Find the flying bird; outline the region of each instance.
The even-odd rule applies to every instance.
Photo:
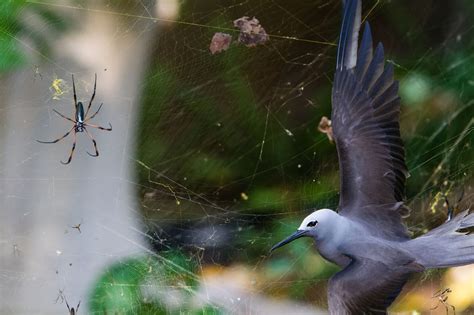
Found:
[[[365,23],[359,49],[358,40],[361,21],[361,0],[346,0],[338,47],[335,76],[332,94],[332,130],[338,153],[340,174],[340,198],[337,210],[321,209],[312,213],[304,219],[295,233],[272,247],[272,251],[296,239],[303,237],[312,237],[319,252],[324,258],[340,266],[342,270],[329,279],[328,292],[329,310],[331,314],[387,314],[387,309],[399,294],[410,276],[430,268],[440,268],[464,265],[474,263],[474,234],[468,234],[474,227],[474,214],[466,210],[440,226],[417,238],[411,239],[402,220],[409,212],[403,201],[407,171],[404,148],[399,128],[400,99],[398,95],[398,82],[394,80],[392,64],[385,65],[383,44],[379,43],[374,50],[369,22]]]

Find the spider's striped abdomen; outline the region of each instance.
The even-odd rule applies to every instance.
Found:
[[[76,120],[77,122],[82,124],[84,121],[84,110],[82,102],[78,102],[77,104],[76,113]]]

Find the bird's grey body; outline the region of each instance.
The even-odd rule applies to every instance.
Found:
[[[440,268],[474,263],[474,235],[468,232],[474,228],[474,214],[465,211],[438,227],[415,239],[411,239],[402,220],[410,211],[403,203],[405,182],[408,172],[405,164],[404,149],[399,130],[400,99],[398,95],[398,82],[394,80],[392,65],[385,66],[383,46],[380,42],[374,52],[370,27],[366,22],[359,49],[358,40],[361,17],[361,0],[346,0],[337,57],[336,70],[332,95],[332,127],[339,157],[340,175],[340,199],[337,211],[326,209],[315,211],[305,218],[295,233],[272,248],[273,250],[301,237],[312,237],[320,254],[326,259],[340,266],[342,270],[329,280],[328,293],[330,314],[386,314],[387,310],[411,275],[429,268]]]
[[[334,211],[329,209],[322,209],[317,211],[305,218],[298,231],[306,231],[305,236],[309,236],[314,238],[316,247],[321,256],[343,268],[348,266],[353,258],[368,259],[385,263],[390,260],[399,263],[406,263],[409,270],[417,265],[410,265],[411,262],[415,262],[415,257],[411,254],[406,242],[401,242],[382,238],[372,232],[358,222],[341,215]],[[306,224],[315,220],[318,221],[317,227],[308,227]]]

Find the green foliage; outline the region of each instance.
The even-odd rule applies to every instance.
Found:
[[[26,60],[25,56],[24,56],[19,48],[18,48],[16,40],[7,33],[2,32],[0,35],[0,72],[6,71],[24,64]]]
[[[22,0],[15,0],[13,1],[3,1],[0,5],[0,71],[2,72],[18,66],[24,63],[25,58],[18,46],[18,43],[14,35],[22,28],[18,21],[18,17],[22,7],[26,1]]]
[[[126,259],[111,266],[99,278],[90,295],[90,313],[97,314],[138,314],[142,315],[153,314],[181,314],[182,309],[188,309],[191,314],[219,314],[218,310],[211,306],[207,305],[203,307],[193,308],[191,299],[198,285],[196,273],[197,262],[186,257],[178,251],[170,251],[160,256],[146,256]]]
[[[37,51],[42,55],[47,55],[49,52],[49,46],[46,37],[51,36],[53,37],[67,30],[70,25],[70,21],[51,9],[36,4],[30,5],[24,0],[6,0],[0,2],[0,73],[15,69],[26,64],[27,59],[25,51],[29,49],[33,49]],[[43,33],[44,29],[36,27],[35,25],[28,23],[23,19],[25,13],[38,16],[36,23],[44,23],[48,25],[48,34]],[[23,40],[23,36],[28,36],[28,41]]]

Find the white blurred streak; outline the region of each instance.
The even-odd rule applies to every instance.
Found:
[[[178,0],[157,0],[155,5],[156,17],[160,19],[170,20],[174,20],[177,19],[179,12],[179,4]]]
[[[225,314],[240,315],[255,314],[290,315],[326,315],[327,312],[311,305],[300,302],[284,299],[280,300],[263,295],[258,287],[254,287],[253,283],[259,276],[255,271],[243,266],[233,266],[218,272],[215,269],[210,272],[205,271],[201,280],[201,286],[197,292],[195,302],[196,306],[203,307],[206,305],[215,305],[223,309]]]

